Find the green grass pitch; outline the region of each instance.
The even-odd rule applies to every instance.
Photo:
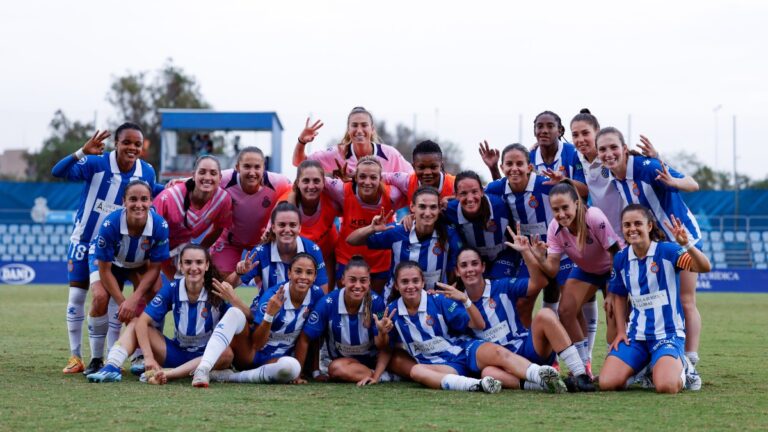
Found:
[[[272,385],[214,384],[208,389],[194,389],[186,379],[160,388],[143,384],[128,373],[121,384],[90,384],[81,376],[62,376],[61,371],[69,355],[64,319],[66,286],[10,286],[0,287],[0,430],[149,430],[357,430],[361,431],[430,430],[588,430],[768,430],[768,374],[764,365],[768,355],[768,294],[699,294],[699,304],[704,324],[700,369],[705,384],[701,392],[666,396],[643,390],[609,393],[551,395],[507,390],[498,395],[428,390],[412,383],[394,383],[358,388],[350,384],[311,384],[304,386]],[[599,371],[605,351],[602,321],[595,351],[595,372]],[[241,297],[250,300],[254,290],[239,289]],[[82,342],[87,357],[87,338]]]

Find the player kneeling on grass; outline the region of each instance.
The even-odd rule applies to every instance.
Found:
[[[192,385],[196,387],[208,387],[209,380],[224,382],[275,383],[306,383],[300,376],[301,365],[292,355],[294,351],[306,352],[307,346],[295,346],[306,343],[306,339],[298,339],[303,327],[319,299],[324,295],[323,290],[314,284],[318,265],[314,257],[306,252],[295,254],[289,265],[287,282],[273,286],[254,299],[250,309],[229,289],[220,295],[233,305],[222,319],[213,334],[198,367],[194,372]],[[234,354],[234,364],[241,372],[230,370],[210,371],[230,344]]]
[[[391,380],[391,376],[386,370],[390,357],[389,351],[378,351],[374,344],[374,317],[384,311],[384,299],[371,291],[371,282],[370,267],[360,255],[354,255],[345,268],[342,281],[343,288],[331,292],[321,299],[310,315],[299,339],[314,340],[325,334],[325,341],[331,361],[328,367],[328,374],[331,379],[356,383],[360,386]],[[296,357],[302,365],[306,356],[306,352],[300,352],[299,347],[306,347],[309,343],[305,341],[297,345]]]
[[[585,370],[585,366],[565,330],[558,320],[557,315],[549,309],[544,308],[535,315],[530,329],[525,328],[521,321],[516,306],[518,299],[534,296],[549,282],[538,266],[526,237],[512,234],[514,242],[507,244],[521,254],[529,270],[530,278],[504,278],[491,281],[483,278],[485,267],[479,252],[473,248],[466,247],[459,252],[457,259],[457,272],[460,282],[469,298],[482,316],[485,325],[483,329],[472,328],[472,335],[480,339],[497,344],[535,364],[551,366],[558,354],[574,375],[573,391],[594,391],[595,388]],[[527,390],[547,390],[539,383],[527,381],[526,377],[517,376],[495,366],[488,366],[482,370],[482,376],[491,376],[501,381],[505,388],[521,388]]]
[[[500,392],[502,382],[490,376],[478,379],[465,376],[471,373],[478,373],[488,367],[494,366],[520,378],[525,378],[553,392],[564,392],[566,387],[553,367],[533,365],[525,359],[512,353],[498,345],[468,338],[463,335],[468,329],[485,329],[485,323],[478,309],[466,294],[448,285],[438,283],[436,289],[439,293],[429,295],[424,289],[424,277],[417,263],[410,261],[405,261],[396,266],[393,295],[400,298],[390,303],[381,320],[377,319],[377,345],[381,350],[402,343],[417,363],[410,371],[410,378],[430,388],[446,390]]]
[[[700,388],[700,382],[686,382],[686,371],[690,366],[684,354],[685,332],[684,316],[680,296],[680,271],[710,272],[711,266],[705,255],[694,247],[679,219],[671,217],[672,224],[666,222],[668,230],[674,234],[677,243],[659,241],[663,237],[648,209],[638,204],[631,204],[622,211],[622,230],[628,246],[614,257],[613,275],[608,289],[614,296],[614,313],[617,329],[617,334],[601,372],[599,382],[601,390],[620,390],[625,388],[628,379],[647,365],[652,372],[652,381],[657,393],[677,393],[685,386],[693,390]],[[626,316],[627,296],[631,300],[632,306],[627,330]]]
[[[150,383],[163,384],[168,380],[187,376],[195,369],[208,341],[220,319],[230,306],[216,292],[233,289],[228,284],[218,282],[220,277],[206,250],[199,246],[190,244],[184,247],[180,253],[179,266],[184,277],[165,284],[139,317],[131,321],[126,330],[110,351],[105,366],[100,370],[87,376],[89,382],[111,382],[122,381],[121,366],[125,360],[139,345],[144,354],[146,371],[144,376]],[[174,319],[174,340],[167,338],[153,324],[160,323],[168,312],[172,312]],[[232,356],[230,352],[219,360],[219,366],[229,366]],[[161,366],[175,369],[161,371]]]

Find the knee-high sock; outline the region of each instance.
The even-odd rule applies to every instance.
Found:
[[[120,344],[115,344],[109,351],[107,359],[106,364],[111,365],[119,369],[125,361],[129,354]]]
[[[474,391],[481,387],[479,387],[480,380],[455,374],[446,374],[441,381],[441,388],[445,390],[464,391]]]
[[[122,325],[118,318],[118,306],[114,299],[110,298],[108,306],[108,312],[107,314],[109,318],[108,322],[109,328],[107,332],[106,343],[107,341],[107,348],[109,351],[119,338]]]
[[[593,301],[585,303],[582,307],[582,312],[587,324],[587,336],[588,342],[587,349],[590,361],[592,358],[592,352],[594,347],[598,324],[598,305],[596,297]]]
[[[568,367],[571,372],[576,376],[581,375],[586,373],[584,364],[581,359],[577,350],[574,345],[571,345],[559,353],[561,359]]]
[[[243,312],[232,306],[224,315],[217,325],[209,340],[197,369],[206,371],[207,372],[211,370],[221,355],[231,342],[233,337],[244,330],[246,322],[246,318]]]
[[[104,358],[104,345],[109,325],[108,320],[108,316],[107,314],[98,317],[88,316],[89,341],[91,352],[91,358]]]
[[[299,377],[301,369],[299,363],[295,358],[286,356],[278,359],[275,363],[263,365],[255,369],[230,374],[223,380],[228,382],[251,383],[287,383]]]
[[[69,289],[68,301],[66,313],[66,319],[69,338],[69,342],[71,354],[76,356],[81,357],[82,328],[85,317],[85,302],[87,294],[87,290],[76,287],[70,286]]]

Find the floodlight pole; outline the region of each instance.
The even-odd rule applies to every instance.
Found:
[[[722,104],[719,104],[713,108],[714,120],[714,170],[717,174],[719,159],[718,161],[719,139],[719,117],[718,113],[722,108]]]
[[[733,123],[732,127],[733,139],[733,176],[735,197],[734,206],[734,220],[735,230],[739,229],[738,228],[739,204],[739,187],[737,173],[737,119],[736,115],[733,115]]]

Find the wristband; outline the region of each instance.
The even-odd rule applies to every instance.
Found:
[[[265,314],[263,318],[263,321],[268,323],[272,323],[274,319],[274,316],[270,314],[266,313]]]
[[[74,155],[77,160],[81,160],[82,159],[86,156],[82,148],[79,148],[74,154]]]
[[[683,250],[686,252],[692,248],[695,247],[695,243],[694,243],[691,241],[689,241],[686,245],[682,246]]]
[[[305,142],[303,141],[299,138],[297,138],[298,143],[303,145],[307,145],[308,143],[309,142]]]
[[[473,303],[469,297],[467,296],[466,300],[463,302],[463,306],[467,309],[469,309],[473,304]]]

